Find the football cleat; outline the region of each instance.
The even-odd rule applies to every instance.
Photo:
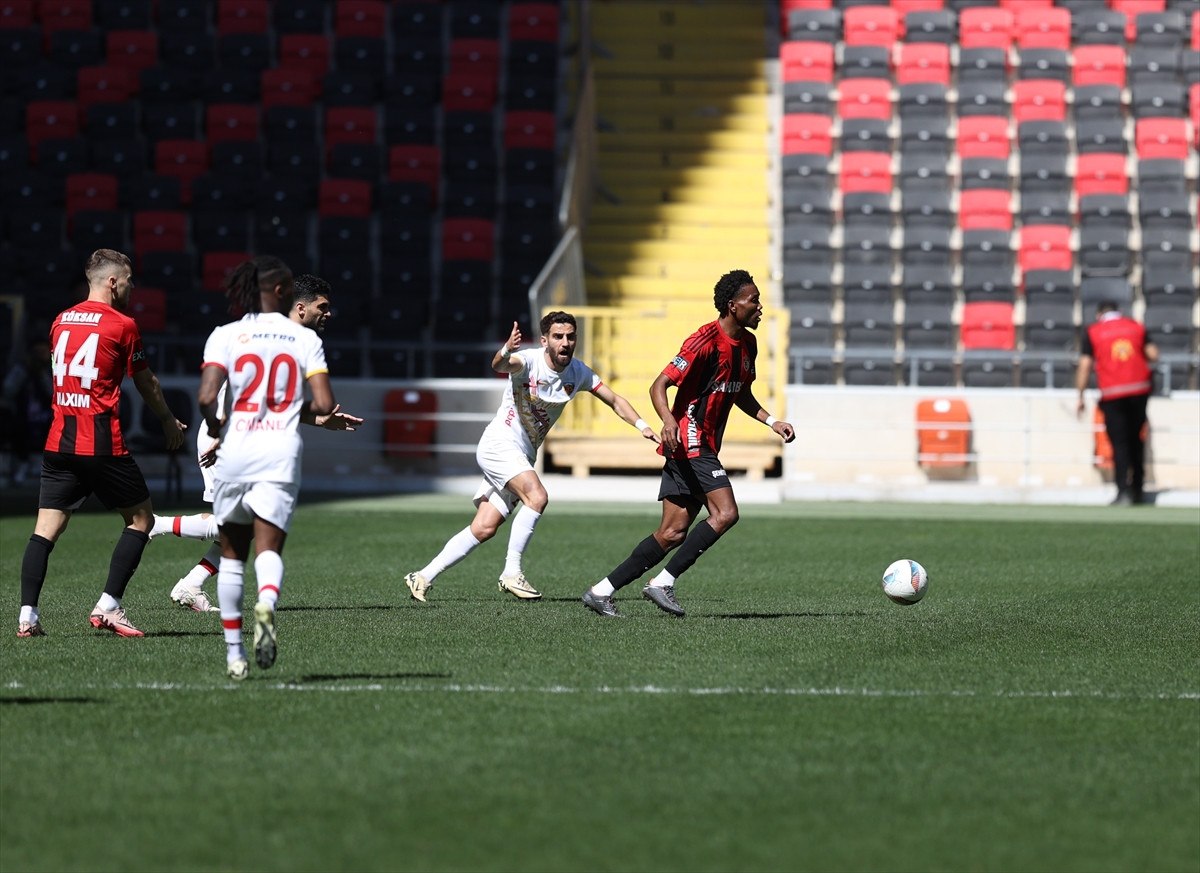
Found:
[[[611,596],[604,597],[594,594],[590,588],[583,593],[581,600],[583,604],[591,610],[604,617],[620,617],[615,602]]]
[[[33,622],[19,622],[17,633],[17,637],[21,638],[42,637],[47,635],[38,621]]]
[[[203,588],[188,586],[182,579],[173,589],[170,596],[172,601],[181,607],[199,612],[218,612],[219,608],[212,603]]]
[[[249,671],[248,661],[244,658],[239,658],[227,663],[227,671],[229,678],[235,681],[243,681],[248,677]]]
[[[424,576],[417,572],[413,572],[405,575],[404,580],[410,591],[411,598],[420,602],[426,602],[426,596],[433,585]]]
[[[674,586],[648,586],[643,589],[643,597],[652,602],[662,610],[672,615],[680,617],[686,616],[683,608],[674,597]]]
[[[89,620],[93,627],[100,629],[107,629],[123,637],[143,637],[144,633],[131,624],[122,607],[111,610],[103,610],[98,607],[89,615]]]
[[[542,595],[528,582],[522,572],[514,575],[507,575],[499,578],[498,587],[500,591],[506,591],[519,599],[526,600],[533,600],[540,599]]]
[[[266,669],[272,666],[276,658],[276,642],[275,617],[274,610],[270,604],[260,602],[255,605],[255,633],[254,642],[256,662],[260,668]]]

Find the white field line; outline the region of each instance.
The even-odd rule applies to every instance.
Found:
[[[508,686],[447,683],[443,684],[391,682],[338,683],[317,680],[309,683],[228,683],[226,687],[242,687],[258,691],[317,693],[428,693],[518,695],[585,695],[740,696],[888,698],[1043,699],[1107,700],[1122,701],[1145,700],[1200,700],[1200,691],[1127,693],[1099,691],[1049,690],[1040,691],[1002,690],[988,691],[966,690],[880,689],[843,687],[701,687],[617,686],[576,687],[559,685],[545,686]],[[91,684],[74,687],[80,690],[101,691],[137,691],[210,692],[220,686],[165,682]],[[20,682],[12,681],[3,686],[8,689],[32,689]]]

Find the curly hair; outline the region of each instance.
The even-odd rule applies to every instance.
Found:
[[[291,269],[279,258],[267,255],[261,255],[250,259],[237,266],[228,276],[225,283],[226,291],[232,313],[238,314],[262,312],[261,294],[268,292],[278,284],[286,284],[292,281]]]
[[[311,274],[302,274],[294,278],[294,289],[293,302],[299,302],[310,304],[320,297],[331,298],[331,288],[328,282],[321,278]]]
[[[568,324],[573,327],[577,327],[575,317],[571,314],[564,311],[552,311],[544,316],[540,322],[540,332],[542,336],[547,336],[553,324]]]
[[[725,315],[728,311],[730,303],[736,298],[740,289],[746,285],[755,284],[753,277],[745,270],[734,270],[722,275],[714,287],[714,306],[721,315]]]

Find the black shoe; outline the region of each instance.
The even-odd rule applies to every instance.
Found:
[[[604,617],[621,617],[611,596],[602,597],[593,593],[590,588],[583,593],[581,600],[583,604],[591,610]]]
[[[1110,505],[1115,506],[1131,506],[1134,502],[1133,496],[1127,491],[1120,491],[1115,498],[1111,501]]]
[[[685,616],[685,611],[675,598],[673,586],[658,587],[648,586],[643,589],[643,596],[652,602],[660,609],[672,615],[680,617]]]

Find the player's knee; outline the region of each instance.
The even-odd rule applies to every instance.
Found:
[[[471,525],[471,531],[477,540],[481,543],[490,539],[495,535],[498,529],[498,524],[484,523],[475,520]]]
[[[686,537],[687,531],[686,527],[667,527],[660,530],[658,536],[659,541],[666,550],[669,551],[679,546],[683,542]]]
[[[735,525],[739,519],[739,511],[735,508],[731,510],[718,512],[714,515],[710,516],[709,523],[716,533],[723,534]]]

